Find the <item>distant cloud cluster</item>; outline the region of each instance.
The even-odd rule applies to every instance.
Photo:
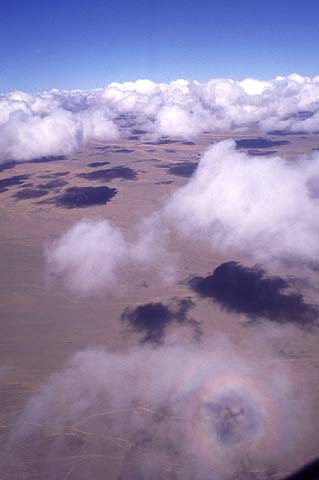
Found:
[[[144,115],[144,129],[157,135],[188,137],[194,136],[206,130],[214,131],[240,129],[250,127],[259,127],[264,130],[282,129],[294,131],[298,130],[311,131],[318,128],[319,110],[319,76],[312,79],[294,73],[288,77],[277,77],[270,81],[261,81],[254,79],[248,79],[241,81],[236,81],[229,79],[211,79],[205,83],[193,82],[181,79],[174,81],[169,84],[156,84],[148,80],[139,80],[134,83],[113,83],[107,86],[101,93],[102,98],[106,101],[109,107],[119,112],[137,115],[142,122]]]
[[[98,104],[90,107],[80,93],[52,92],[32,95],[20,92],[0,96],[0,160],[29,160],[46,156],[71,154],[89,141],[100,141],[114,139],[119,135],[117,127],[110,118],[106,108],[99,108]]]
[[[29,160],[36,157],[52,155],[70,154],[89,141],[104,141],[129,136],[138,124],[148,139],[166,136],[186,138],[193,137],[205,131],[239,130],[258,127],[264,131],[300,131],[309,132],[318,130],[319,118],[319,77],[311,78],[294,74],[287,77],[277,77],[270,81],[261,81],[254,79],[239,81],[228,79],[212,79],[204,83],[180,79],[167,84],[157,84],[149,80],[138,80],[134,82],[112,83],[103,88],[90,91],[60,91],[56,90],[34,94],[15,92],[0,96],[0,160]]]
[[[178,189],[166,201],[159,210],[141,221],[130,234],[106,220],[82,221],[73,226],[68,232],[49,247],[47,253],[51,271],[63,276],[68,286],[83,293],[105,288],[113,288],[125,268],[142,270],[156,266],[166,280],[174,279],[174,264],[179,259],[172,255],[171,237],[203,241],[215,252],[230,255],[245,254],[260,262],[296,260],[309,264],[318,260],[319,202],[319,154],[315,152],[309,156],[303,156],[293,162],[285,160],[279,156],[269,157],[252,156],[237,150],[235,141],[227,140],[211,146],[201,158],[197,168],[186,184]]]

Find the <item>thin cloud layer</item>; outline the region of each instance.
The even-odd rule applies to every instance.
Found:
[[[251,128],[259,128],[264,131],[291,132],[310,132],[318,130],[319,120],[319,77],[310,78],[294,74],[287,77],[277,77],[269,82],[249,78],[242,81],[227,79],[212,79],[204,83],[180,79],[167,84],[157,84],[149,80],[137,80],[136,82],[112,83],[103,88],[90,91],[73,90],[69,91],[52,91],[34,94],[15,92],[0,96],[0,149],[1,161],[18,160],[30,160],[37,157],[52,155],[70,154],[83,145],[92,141],[104,141],[134,135],[136,131],[141,131],[146,139],[156,140],[162,136],[187,138],[195,136],[205,131],[240,130]]]
[[[296,400],[291,383],[290,373],[279,359],[275,359],[260,347],[258,364],[249,361],[249,346],[246,359],[225,338],[216,338],[213,342],[199,347],[166,345],[157,349],[144,346],[122,354],[93,349],[77,353],[60,372],[55,374],[31,397],[11,431],[4,451],[6,462],[2,470],[6,479],[6,473],[23,471],[26,479],[32,478],[33,468],[45,478],[88,478],[88,471],[97,480],[104,477],[122,479],[210,478],[217,479],[247,478],[250,471],[257,469],[265,472],[269,469],[280,470],[299,448],[311,443],[315,428],[309,419],[315,414],[309,406],[306,392]]]

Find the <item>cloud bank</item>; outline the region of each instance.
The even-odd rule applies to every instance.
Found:
[[[212,79],[204,83],[180,79],[167,84],[157,84],[149,80],[137,80],[136,82],[112,83],[103,88],[90,91],[73,90],[69,91],[52,90],[48,92],[29,94],[17,91],[0,96],[0,157],[1,161],[12,160],[28,160],[41,156],[70,154],[89,142],[112,140],[121,136],[125,138],[135,132],[137,127],[144,132],[146,139],[155,139],[164,136],[187,138],[195,136],[206,131],[231,131],[252,128],[259,128],[264,131],[312,132],[318,130],[319,120],[319,77],[311,78],[293,74],[287,77],[278,77],[269,81],[262,81],[250,78],[240,81],[228,79]]]
[[[111,119],[106,108],[100,109],[97,104],[92,108],[87,103],[83,103],[83,97],[78,93],[69,94],[61,92],[52,91],[47,93],[30,95],[19,91],[0,96],[0,157],[2,161],[11,160],[30,160],[41,157],[72,154],[84,144],[91,141],[103,141],[118,138],[118,129]]]
[[[193,479],[219,479],[247,478],[250,471],[258,470],[263,476],[267,470],[279,471],[291,459],[301,446],[305,449],[314,432],[310,419],[313,412],[307,404],[306,394],[297,400],[290,382],[290,373],[279,360],[272,358],[259,346],[259,364],[249,362],[250,346],[246,351],[246,357],[238,353],[225,338],[215,338],[214,342],[188,347],[168,345],[155,349],[144,346],[126,353],[115,353],[93,349],[77,353],[61,371],[51,376],[47,383],[31,397],[10,434],[9,442],[4,452],[7,464],[3,469],[5,480],[7,472],[23,471],[25,479],[32,478],[33,469],[44,478],[88,479],[88,471],[94,479],[109,477],[119,479]]]

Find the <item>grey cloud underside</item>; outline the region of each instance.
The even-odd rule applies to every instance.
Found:
[[[207,131],[230,131],[255,128],[278,135],[287,133],[314,132],[318,131],[319,110],[319,77],[310,78],[294,74],[287,77],[278,77],[269,81],[261,81],[254,79],[239,81],[228,79],[212,79],[204,83],[179,79],[168,84],[157,84],[148,80],[139,80],[135,82],[112,83],[103,88],[90,91],[71,90],[67,91],[54,90],[47,92],[32,94],[21,92],[14,92],[0,96],[0,149],[1,161],[9,165],[10,160],[21,161],[42,157],[68,155],[80,148],[88,142],[113,140],[120,137],[129,138],[133,136],[146,143],[153,144],[173,144],[180,139],[188,139]]]

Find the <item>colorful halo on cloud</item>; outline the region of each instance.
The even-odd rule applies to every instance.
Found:
[[[210,378],[203,376],[199,371],[197,377],[198,383],[195,390],[187,394],[190,405],[187,416],[189,421],[188,433],[193,439],[192,444],[196,446],[192,454],[196,455],[200,461],[218,468],[218,461],[234,455],[253,457],[259,457],[261,451],[264,458],[276,456],[277,449],[283,439],[284,429],[280,402],[274,393],[269,380],[260,378],[239,367],[238,371],[221,369],[213,371]],[[195,369],[192,369],[191,377],[195,375]]]

